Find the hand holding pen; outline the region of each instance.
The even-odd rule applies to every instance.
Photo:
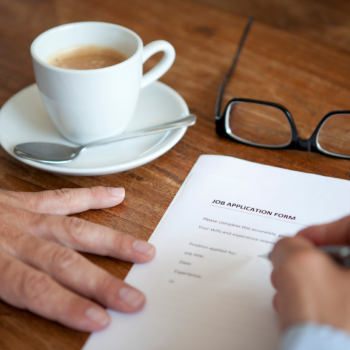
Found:
[[[350,267],[350,246],[344,245],[329,245],[327,246],[318,246],[317,249],[321,252],[325,253],[337,263],[341,266],[346,267]],[[270,254],[272,253],[265,253],[267,254],[262,254],[258,256],[264,258],[270,260]]]
[[[341,250],[339,246],[350,246],[350,216],[329,224],[309,227],[299,232],[295,237],[282,239],[275,246],[269,257],[274,267],[271,277],[272,283],[277,292],[273,301],[274,307],[279,314],[283,330],[294,323],[313,322],[330,325],[350,332],[350,270],[342,267],[349,263],[348,249]],[[343,261],[342,265],[334,261]],[[334,257],[330,259],[330,253]]]

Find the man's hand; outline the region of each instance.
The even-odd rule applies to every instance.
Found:
[[[155,254],[155,249],[152,245],[117,231],[73,217],[64,216],[86,210],[111,207],[121,203],[126,195],[123,188],[94,187],[89,189],[67,189],[32,193],[0,191],[0,298],[13,306],[29,310],[37,314],[75,329],[91,332],[104,328],[109,322],[109,315],[99,304],[112,309],[127,313],[134,312],[142,308],[146,299],[143,294],[95,265],[74,250],[108,256],[132,262],[143,263],[152,260]]]
[[[283,329],[295,323],[306,322],[310,321],[332,325],[350,332],[350,271],[338,265],[328,256],[317,249],[316,245],[350,245],[350,216],[329,224],[310,227],[299,232],[295,237],[283,239],[276,244],[270,256],[274,268],[271,278],[273,284],[277,291],[274,300],[274,306],[280,316],[281,324]]]

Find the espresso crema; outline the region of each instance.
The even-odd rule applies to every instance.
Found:
[[[51,65],[58,67],[67,69],[82,70],[89,70],[103,68],[115,65],[120,63],[124,61],[128,58],[125,54],[119,51],[112,48],[95,46],[96,45],[82,45],[70,50],[60,51],[51,55],[47,61]]]

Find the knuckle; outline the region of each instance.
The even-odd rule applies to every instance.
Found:
[[[51,286],[52,282],[49,276],[48,276],[43,273],[35,271],[29,271],[24,273],[22,280],[21,290],[24,297],[32,302],[34,302],[42,297],[43,294],[47,293]]]
[[[123,244],[123,235],[119,233],[118,233],[114,235],[112,239],[113,243],[113,246],[119,248],[121,248]]]
[[[68,268],[77,263],[80,259],[81,258],[79,254],[72,250],[67,248],[59,247],[58,246],[51,254],[51,258],[52,266],[54,266],[57,272],[61,272],[65,273],[67,268]]]
[[[96,231],[92,233],[89,229],[89,224],[85,220],[74,217],[64,217],[62,223],[67,236],[70,237],[71,246],[75,246],[77,244],[89,244],[89,243],[93,244],[100,240],[101,235],[99,231]]]
[[[103,192],[104,188],[105,187],[99,186],[95,186],[90,188],[89,189],[90,193],[92,197],[100,197]]]
[[[30,225],[34,222],[38,220],[39,216],[37,214],[30,211],[24,210],[16,210],[15,215],[17,223],[22,227],[26,229],[28,229]]]
[[[114,278],[110,275],[107,273],[102,272],[104,276],[100,276],[99,286],[100,286],[102,290],[108,290],[113,287]]]
[[[59,202],[70,205],[75,199],[75,191],[71,189],[65,188],[61,189],[55,190],[53,192],[54,196],[58,199]]]
[[[16,250],[20,245],[22,241],[21,239],[22,234],[17,230],[9,224],[4,223],[0,225],[0,231],[1,247],[9,251],[13,251],[14,247]]]
[[[6,223],[2,223],[0,226],[0,237],[1,235],[2,239],[7,240],[13,238],[15,235],[15,231],[13,227]]]
[[[119,232],[120,233],[116,233],[113,237],[113,246],[119,251],[125,253],[125,254],[130,252],[131,248],[130,240],[130,236]]]
[[[107,273],[105,273],[101,271],[101,275],[93,281],[92,282],[92,289],[102,291],[101,296],[103,295],[106,303],[112,302],[115,298],[115,291],[119,289],[117,281],[117,279]]]
[[[9,225],[13,227],[26,227],[28,223],[30,220],[30,216],[34,214],[32,213],[27,210],[23,209],[19,209],[12,207],[0,207],[0,227],[6,228]]]
[[[75,217],[65,217],[63,220],[63,225],[66,227],[67,231],[73,233],[73,235],[78,236],[83,236],[86,230],[86,221]]]

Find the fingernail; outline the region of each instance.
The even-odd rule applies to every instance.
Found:
[[[139,253],[146,255],[150,255],[154,248],[155,247],[147,242],[140,240],[136,240],[133,245],[133,249]]]
[[[125,189],[123,188],[118,188],[108,187],[108,189],[109,193],[113,196],[120,197],[125,197]]]
[[[110,318],[107,312],[103,310],[96,308],[89,308],[86,312],[86,316],[95,323],[99,324],[99,325],[103,326],[107,325],[110,321]]]
[[[120,298],[126,303],[132,307],[134,308],[138,306],[143,302],[145,298],[143,294],[140,292],[134,289],[128,287],[124,287],[120,290],[119,294]]]

